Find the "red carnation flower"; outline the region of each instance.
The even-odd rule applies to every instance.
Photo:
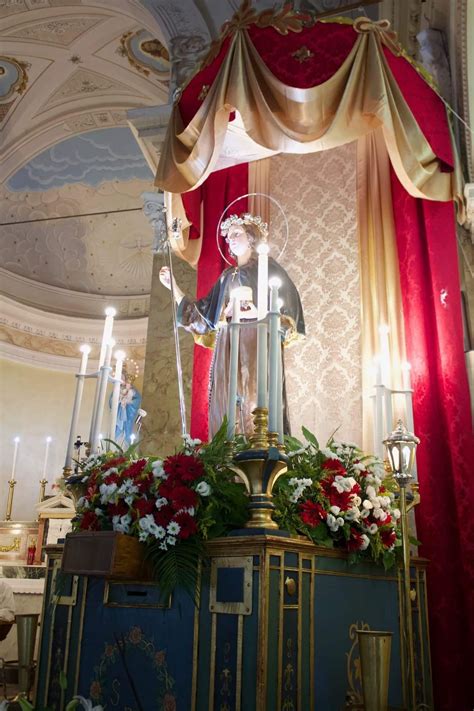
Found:
[[[352,526],[350,529],[350,537],[346,544],[347,550],[351,552],[356,551],[360,549],[363,543],[362,534],[354,528]]]
[[[99,521],[97,516],[94,512],[88,511],[83,515],[81,520],[80,525],[81,530],[99,530],[100,528]]]
[[[126,477],[135,478],[141,474],[147,463],[147,459],[141,459],[137,461],[130,464],[130,466],[125,469],[122,473],[122,477]]]
[[[156,524],[165,528],[170,522],[175,514],[175,511],[169,505],[165,505],[154,513],[154,517]]]
[[[141,518],[149,514],[154,512],[155,508],[155,500],[149,500],[145,498],[139,498],[135,503],[135,507],[138,513],[138,517]]]
[[[387,548],[391,548],[394,544],[396,540],[396,532],[392,529],[388,529],[384,530],[380,530],[380,535],[383,545]]]
[[[154,480],[152,472],[150,472],[143,478],[135,482],[138,487],[140,493],[147,493],[150,489],[151,485],[152,485]]]
[[[180,539],[186,539],[197,532],[197,527],[195,519],[187,512],[181,512],[175,515],[173,520],[177,522],[180,527],[180,531],[178,535]]]
[[[163,469],[172,481],[179,482],[177,481],[190,482],[196,480],[204,474],[204,467],[201,461],[192,455],[177,454],[169,457],[163,462]]]
[[[319,503],[315,503],[310,500],[300,504],[300,517],[303,522],[312,527],[316,527],[320,525],[321,522],[326,520],[327,513]]]
[[[328,470],[337,474],[345,475],[347,472],[344,466],[339,460],[335,459],[328,459],[322,464],[322,468]]]
[[[106,475],[104,479],[104,483],[108,485],[114,483],[118,484],[120,480],[120,476],[116,473],[111,473],[113,474]]]
[[[111,468],[116,467],[126,462],[126,458],[122,456],[123,457],[116,457],[111,459],[107,461],[103,464],[100,466],[101,471],[105,471]]]
[[[331,506],[337,506],[343,511],[347,511],[351,506],[351,502],[352,492],[344,491],[340,493],[337,491],[335,487],[331,487],[328,498]]]
[[[175,511],[179,511],[181,509],[190,508],[195,506],[197,502],[197,496],[194,491],[184,486],[176,486],[171,491],[168,497],[172,507]]]
[[[107,509],[107,513],[112,517],[117,515],[119,516],[123,516],[127,514],[129,509],[127,505],[123,500],[119,500],[116,504],[112,503],[108,504]]]

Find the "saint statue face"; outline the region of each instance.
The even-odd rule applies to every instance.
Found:
[[[231,251],[236,257],[244,255],[249,249],[251,247],[249,239],[244,226],[236,224],[230,227],[226,239]]]

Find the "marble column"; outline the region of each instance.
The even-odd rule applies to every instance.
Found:
[[[153,269],[144,374],[142,408],[148,413],[143,421],[141,433],[141,453],[153,455],[164,455],[172,453],[181,440],[181,423],[178,392],[178,385],[170,292],[160,283],[159,274],[161,267],[167,264],[167,258],[162,251],[163,240],[166,236],[166,215],[163,209],[163,194],[150,192],[142,195],[144,202],[144,212],[149,219],[153,229],[154,237],[153,249],[154,253]],[[186,409],[189,424],[193,355],[193,337],[183,329],[179,329]],[[187,294],[194,295],[196,286],[196,272],[185,262],[177,257],[173,257],[173,266],[176,282]]]

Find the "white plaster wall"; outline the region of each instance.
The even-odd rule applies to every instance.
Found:
[[[47,435],[52,437],[49,453],[49,462],[46,475],[50,484],[62,473],[75,389],[75,378],[73,374],[44,369],[0,359],[0,518],[4,518],[13,454],[13,438],[18,435],[21,439],[18,452],[15,493],[12,520],[32,520],[36,518],[34,506],[38,499]],[[90,379],[85,384],[82,410],[77,433],[86,438],[89,432],[89,421],[95,384]]]

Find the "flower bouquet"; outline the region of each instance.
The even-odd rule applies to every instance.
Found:
[[[285,438],[290,460],[287,473],[278,479],[274,490],[275,518],[280,527],[292,533],[305,535],[316,544],[331,547],[337,547],[349,552],[351,562],[364,557],[383,564],[387,570],[395,563],[396,555],[401,550],[400,511],[395,505],[396,484],[387,474],[381,461],[374,457],[364,455],[355,444],[339,442],[331,438],[325,447],[321,449],[315,436],[304,428],[305,444],[292,437]]]
[[[79,478],[82,494],[76,503],[76,516],[73,521],[73,531],[114,531],[137,538],[146,547],[146,555],[152,566],[154,575],[159,582],[164,598],[179,584],[195,596],[198,565],[204,553],[205,541],[226,534],[233,529],[242,527],[247,517],[248,501],[242,485],[235,482],[233,473],[227,465],[225,428],[222,429],[207,446],[185,435],[182,448],[173,455],[163,459],[152,457],[136,457],[135,447],[93,455],[79,464]],[[77,476],[73,482],[77,489]]]

